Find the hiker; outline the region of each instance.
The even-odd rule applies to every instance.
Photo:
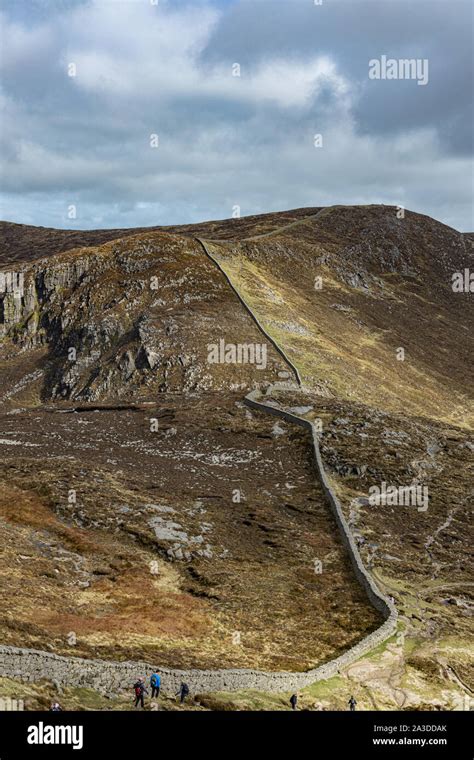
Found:
[[[189,689],[188,685],[184,682],[182,682],[179,690],[176,694],[176,696],[180,695],[180,702],[182,705],[189,693]]]
[[[352,694],[348,702],[348,703],[350,707],[350,711],[355,711],[357,702]]]
[[[145,686],[144,679],[140,677],[134,685],[135,697],[135,707],[139,707],[137,706],[141,703],[141,707],[144,708],[144,696],[145,692],[148,693],[148,691]]]
[[[152,692],[150,697],[154,698],[156,696],[158,699],[161,685],[161,677],[157,670],[152,675],[150,679],[150,684]]]
[[[296,710],[297,708],[297,698],[298,700],[297,694],[292,694],[289,701],[293,710]]]
[[[50,711],[62,711],[62,709],[58,702],[55,702],[51,703]]]

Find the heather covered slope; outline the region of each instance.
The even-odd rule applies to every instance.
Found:
[[[2,415],[0,533],[4,550],[0,566],[1,588],[0,630],[1,642],[46,649],[65,654],[113,659],[158,660],[163,667],[254,667],[271,670],[304,670],[338,654],[380,623],[357,582],[320,489],[315,486],[311,465],[309,441],[302,431],[245,410],[238,394],[188,398],[164,394],[157,404],[137,409],[67,412],[65,407]],[[330,582],[314,572],[314,560],[323,560]],[[150,432],[149,418],[159,419],[159,431]]]
[[[331,207],[270,234],[230,243],[209,243],[210,249],[271,334],[285,350],[300,370],[304,383],[322,395],[367,403],[386,410],[408,412],[467,425],[473,422],[471,383],[473,294],[452,292],[452,274],[463,271],[472,261],[471,250],[461,234],[427,217],[407,212],[404,219],[398,219],[394,208],[378,206],[364,207]]]

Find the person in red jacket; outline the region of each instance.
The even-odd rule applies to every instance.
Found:
[[[145,686],[144,679],[140,677],[134,685],[135,699],[135,708],[140,704],[143,709],[144,707],[144,694],[149,692],[148,691]]]

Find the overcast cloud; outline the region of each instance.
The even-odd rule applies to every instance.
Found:
[[[70,228],[117,227],[181,223],[229,217],[238,204],[242,215],[297,207],[347,203],[382,203],[400,205],[430,215],[461,230],[472,230],[472,6],[468,0],[322,0],[322,6],[311,0],[217,0],[213,2],[158,0],[30,0],[20,3],[3,0],[1,16],[1,171],[2,179],[1,216],[12,221]],[[369,59],[382,57],[429,59],[429,82],[423,87],[414,80],[372,80],[368,78]],[[70,205],[76,205],[77,219],[67,218]],[[322,134],[322,147],[314,147],[314,134]],[[149,139],[156,134],[160,145],[152,147]],[[74,63],[76,76],[68,76]]]

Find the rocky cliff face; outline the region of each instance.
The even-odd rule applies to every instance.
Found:
[[[128,398],[153,392],[210,390],[218,388],[243,388],[276,378],[280,372],[287,377],[287,367],[269,344],[265,362],[235,365],[230,373],[228,365],[208,362],[209,346],[224,340],[226,344],[261,344],[262,337],[245,313],[236,306],[236,298],[217,269],[207,259],[199,243],[189,238],[161,233],[139,235],[99,247],[75,250],[20,266],[24,284],[23,294],[7,293],[3,295],[2,326],[4,356],[9,357],[45,345],[47,349],[42,397],[96,401],[113,398]]]

